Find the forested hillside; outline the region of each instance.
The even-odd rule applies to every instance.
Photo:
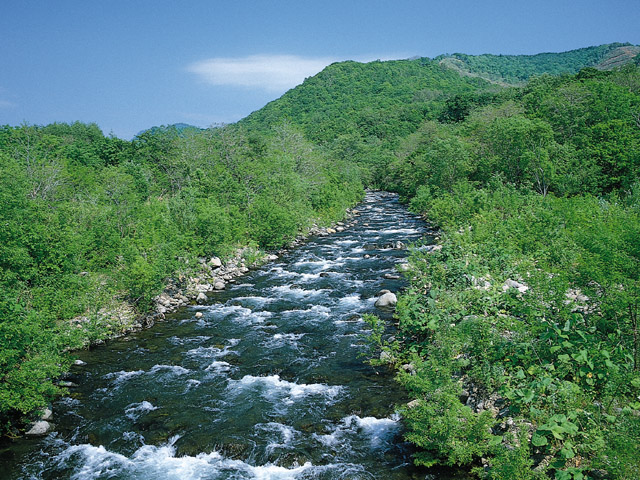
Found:
[[[252,131],[262,131],[285,120],[300,128],[308,140],[324,146],[331,153],[331,157],[357,164],[365,169],[368,182],[377,183],[381,168],[391,157],[391,153],[399,139],[414,131],[425,118],[436,118],[453,93],[470,93],[496,89],[488,82],[478,78],[465,77],[427,58],[422,59],[364,63],[344,62],[331,65],[318,74],[246,118],[239,123]]]
[[[0,336],[3,340],[0,356],[0,415],[6,431],[16,417],[41,408],[58,390],[53,381],[69,364],[63,352],[118,328],[96,321],[72,328],[69,319],[94,312],[114,301],[125,302],[144,312],[169,278],[187,270],[199,257],[228,254],[240,245],[280,248],[316,219],[331,222],[362,197],[363,185],[393,190],[437,228],[437,245],[415,249],[408,274],[411,286],[400,298],[393,327],[369,317],[384,362],[395,368],[412,401],[401,407],[419,465],[460,465],[487,479],[640,479],[637,447],[640,441],[640,77],[633,45],[613,44],[570,52],[526,57],[464,56],[367,63],[344,62],[332,65],[236,125],[204,130],[161,128],[142,133],[131,142],[104,136],[94,124],[4,127],[0,131],[0,209],[4,228],[0,232]],[[610,65],[612,72],[586,67]]]
[[[458,53],[436,57],[437,61],[464,74],[478,76],[494,82],[509,84],[520,84],[534,76],[546,73],[551,75],[574,74],[583,68],[592,67],[600,69],[608,69],[628,63],[640,53],[640,49],[630,44],[613,43],[594,47],[588,47],[561,53],[542,53],[534,55],[467,55]]]

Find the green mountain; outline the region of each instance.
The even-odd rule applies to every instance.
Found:
[[[456,71],[443,67],[436,61],[424,58],[409,60],[379,61],[367,63],[360,63],[351,61],[334,63],[277,99],[242,120],[240,124],[252,128],[263,129],[286,120],[301,127],[309,140],[324,143],[334,141],[337,136],[356,133],[362,136],[374,135],[382,140],[390,140],[395,136],[408,133],[427,116],[438,108],[451,93],[470,92],[490,88],[491,84],[483,79],[460,76]],[[385,131],[380,130],[380,123],[386,124]]]

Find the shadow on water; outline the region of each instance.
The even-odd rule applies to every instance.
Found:
[[[191,479],[368,479],[467,478],[450,472],[423,471],[412,466],[410,446],[403,441],[402,425],[393,407],[407,401],[388,371],[365,364],[367,326],[361,315],[375,311],[374,302],[380,289],[400,290],[405,280],[385,277],[396,273],[396,264],[406,256],[406,250],[393,248],[396,242],[410,243],[425,240],[426,230],[420,219],[408,213],[391,194],[370,193],[360,207],[356,225],[332,236],[316,238],[242,278],[228,290],[216,294],[209,305],[184,309],[150,329],[78,354],[87,365],[73,368],[71,380],[80,386],[54,404],[56,432],[41,440],[18,440],[2,452],[2,462],[10,471],[7,478],[78,479]]]

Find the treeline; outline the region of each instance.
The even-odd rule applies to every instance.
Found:
[[[413,399],[403,410],[410,440],[420,448],[415,463],[427,466],[438,464],[470,466],[481,479],[531,479],[640,478],[637,446],[640,442],[640,87],[640,70],[634,64],[610,73],[587,68],[574,76],[537,77],[522,88],[513,88],[489,95],[480,93],[451,98],[439,121],[429,120],[400,143],[385,176],[388,188],[398,191],[416,212],[422,213],[439,228],[438,247],[417,249],[411,258],[411,287],[400,299],[397,311],[398,329],[391,343],[381,343],[399,372],[398,377]]]
[[[357,168],[331,158],[305,140],[301,133],[284,122],[262,133],[248,133],[235,125],[201,131],[163,128],[145,132],[128,142],[102,133],[95,124],[55,124],[44,126],[0,127],[0,317],[0,431],[7,431],[18,417],[43,407],[60,390],[53,382],[70,365],[65,351],[117,331],[117,323],[101,321],[97,312],[115,301],[128,303],[139,312],[146,311],[169,277],[188,270],[201,256],[228,256],[240,245],[272,250],[283,246],[315,221],[326,222],[342,217],[345,208],[357,202],[364,195]],[[69,320],[82,314],[91,321],[72,326]]]

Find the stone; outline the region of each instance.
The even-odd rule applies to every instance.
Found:
[[[197,303],[202,304],[207,302],[208,298],[206,294],[201,292],[200,292],[197,297],[196,299]]]
[[[338,232],[342,232],[346,229],[342,226],[337,226],[335,230]]]
[[[209,265],[213,267],[214,268],[218,268],[222,266],[222,261],[217,257],[212,257],[209,262]]]
[[[379,297],[387,293],[391,293],[390,290],[386,289],[384,289],[380,290],[377,294],[378,298]]]
[[[51,428],[51,424],[45,420],[41,420],[33,423],[30,430],[28,430],[25,434],[29,436],[39,436],[44,435],[49,432]]]
[[[401,278],[400,275],[388,273],[385,273],[383,276],[383,278],[387,279],[396,280]]]
[[[201,312],[196,312],[195,314],[195,318],[201,318],[203,317],[203,313]]]
[[[405,272],[410,270],[410,268],[411,268],[409,263],[400,263],[397,265],[397,269],[400,271],[404,271]]]
[[[502,288],[505,293],[509,288],[513,288],[517,289],[520,293],[524,293],[530,288],[524,284],[518,282],[511,279],[507,279],[504,284]]]
[[[163,293],[157,298],[157,302],[166,307],[170,305],[172,301],[172,300],[167,294]]]
[[[221,280],[219,280],[214,283],[214,290],[224,290],[225,288],[225,282]]]
[[[45,408],[40,418],[41,420],[45,421],[51,419],[51,418],[53,414],[52,410],[48,408]]]
[[[382,361],[386,361],[390,362],[392,359],[392,357],[390,353],[386,351],[382,351],[380,354],[379,359]]]
[[[336,232],[336,230],[332,228],[327,228],[326,231],[328,234],[335,234]]]
[[[397,303],[397,298],[394,293],[388,292],[380,296],[376,301],[374,305],[379,308],[385,308],[394,307]]]
[[[416,407],[420,405],[420,401],[418,398],[407,403],[407,408],[411,409]]]
[[[370,259],[371,257],[371,255],[367,254],[365,254],[363,258],[366,259]]]
[[[406,245],[402,242],[401,241],[397,241],[393,246],[393,248],[398,250],[402,250],[406,249]]]
[[[268,256],[267,254],[267,261],[274,261],[278,259],[278,255],[273,254],[269,254]]]
[[[86,365],[86,362],[83,361],[79,359],[77,359],[72,363],[76,366],[81,366]]]
[[[61,387],[65,387],[68,388],[78,387],[78,384],[68,381],[61,381],[57,384]]]

